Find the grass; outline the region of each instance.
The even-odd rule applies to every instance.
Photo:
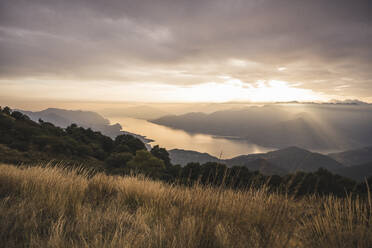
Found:
[[[290,197],[268,192],[265,188],[240,191],[218,188],[195,186],[190,188],[170,185],[140,177],[116,177],[99,174],[91,176],[86,171],[47,167],[33,167],[23,168],[7,165],[0,165],[0,246],[5,247],[173,247],[181,248],[194,247],[264,247],[272,248],[281,247],[372,247],[372,221],[371,200],[351,196],[344,198],[310,196],[297,200]]]

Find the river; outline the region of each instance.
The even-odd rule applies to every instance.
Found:
[[[124,117],[126,118],[110,118],[110,123],[118,123],[122,125],[123,130],[145,136],[155,141],[150,143],[152,146],[157,144],[161,147],[164,147],[168,150],[177,148],[187,150],[192,150],[200,152],[205,152],[213,156],[219,157],[226,159],[241,155],[266,152],[274,149],[256,145],[243,140],[231,139],[204,134],[196,134],[183,131],[152,123],[145,120]]]

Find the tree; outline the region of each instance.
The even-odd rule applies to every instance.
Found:
[[[30,118],[26,115],[25,115],[22,113],[18,111],[13,111],[11,114],[12,117],[18,120],[30,120]]]
[[[130,152],[133,154],[137,154],[135,153],[139,150],[146,150],[146,148],[143,142],[137,138],[131,135],[120,135],[115,138],[114,147],[115,145],[114,151],[117,152]]]
[[[167,168],[171,166],[170,157],[169,159],[169,154],[165,148],[160,148],[159,145],[155,145],[151,150],[151,154],[160,159],[163,160],[164,163]]]
[[[141,150],[137,151],[135,156],[132,160],[127,163],[128,167],[129,167],[139,172],[144,173],[151,176],[159,176],[161,173],[165,168],[164,162],[160,159],[154,156],[149,152],[145,150]]]
[[[106,164],[111,167],[120,168],[126,167],[127,163],[134,158],[132,154],[127,152],[122,152],[124,153],[112,153],[105,161]]]
[[[7,106],[3,108],[5,109],[2,110],[2,112],[8,115],[11,115],[11,111],[12,112],[10,108]]]

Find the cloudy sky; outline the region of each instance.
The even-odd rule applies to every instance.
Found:
[[[232,101],[280,101],[301,100],[326,101],[332,99],[358,99],[372,103],[372,0],[314,0],[310,1],[288,0],[164,0],[64,0],[0,0],[0,98],[120,101],[211,101],[215,102]]]

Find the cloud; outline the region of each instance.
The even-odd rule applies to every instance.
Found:
[[[174,0],[149,1],[87,0],[62,1],[52,0],[14,0],[0,2],[0,80],[19,80],[32,78],[40,80],[97,81],[101,80],[114,84],[139,84],[197,85],[208,82],[225,83],[219,76],[226,75],[251,84],[259,80],[275,80],[301,84],[302,88],[332,94],[343,94],[361,98],[369,97],[372,92],[372,51],[370,47],[372,39],[372,5],[370,0],[351,1],[347,0],[311,1],[285,0],[281,1],[271,0],[192,0],[188,1]],[[345,85],[344,78],[352,78],[347,89],[339,86]]]

